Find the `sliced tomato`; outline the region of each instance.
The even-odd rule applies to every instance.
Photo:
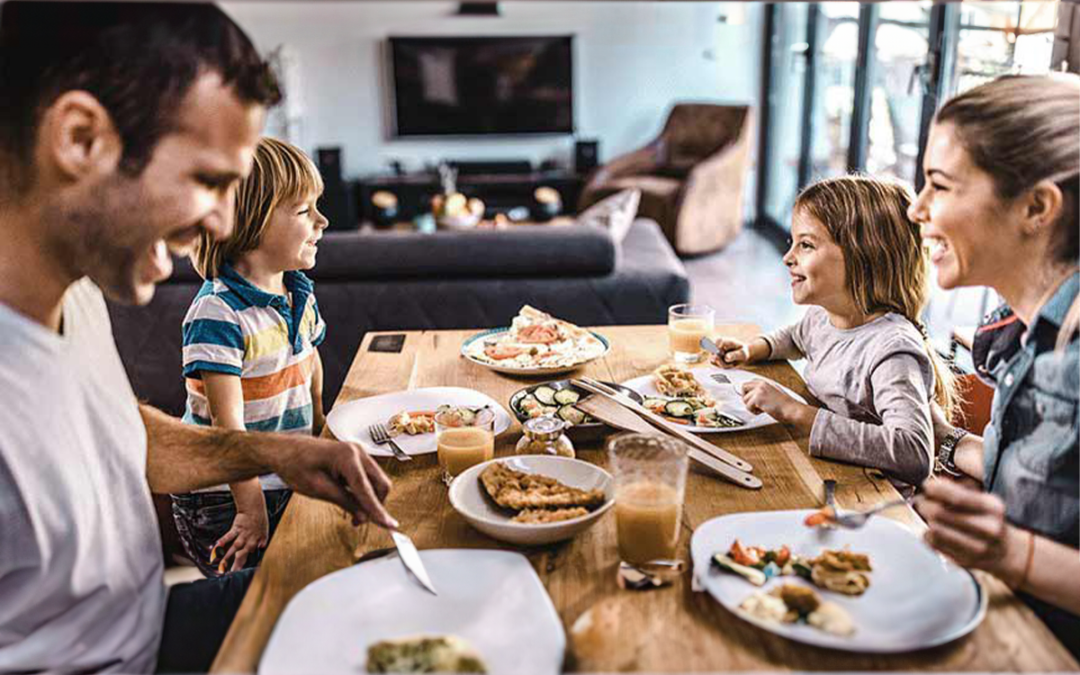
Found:
[[[499,360],[514,358],[526,352],[524,348],[502,345],[493,345],[484,348],[485,355],[492,359]]]
[[[737,538],[733,543],[729,552],[731,559],[738,564],[748,566],[756,566],[761,560],[753,547],[743,547]]]
[[[805,519],[804,524],[809,527],[815,527],[820,526],[835,520],[835,513],[832,508],[827,506],[811,514]]]
[[[550,344],[559,340],[558,332],[554,327],[543,325],[530,325],[518,331],[518,341],[522,343],[531,344]]]
[[[775,561],[778,566],[782,568],[790,559],[791,555],[789,547],[785,545],[775,552]]]

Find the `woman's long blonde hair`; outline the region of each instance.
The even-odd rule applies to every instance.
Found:
[[[952,124],[957,138],[977,166],[991,176],[1001,198],[1010,201],[1043,181],[1052,181],[1063,195],[1062,211],[1054,226],[1055,263],[1075,267],[1080,259],[1080,118],[1080,78],[1076,74],[1056,74],[1035,76],[1004,76],[964,92],[946,102],[935,116],[935,124]],[[1058,336],[1059,348],[1069,341],[1080,329],[1080,297],[1070,310]]]
[[[934,398],[949,418],[953,417],[959,403],[955,379],[951,369],[935,351],[921,317],[929,297],[929,264],[927,252],[921,241],[920,227],[906,216],[913,197],[908,187],[898,183],[854,175],[823,180],[805,188],[796,199],[794,211],[807,215],[823,225],[843,253],[846,281],[849,293],[860,310],[866,314],[893,312],[908,319],[920,332],[935,375]]]
[[[289,144],[270,137],[263,137],[256,147],[251,173],[239,184],[235,199],[233,234],[224,240],[216,241],[204,230],[191,256],[192,261],[199,274],[208,279],[218,276],[224,263],[234,263],[241,255],[258,248],[267,225],[278,206],[321,194],[323,190],[323,182],[318,171],[309,157],[299,149]]]

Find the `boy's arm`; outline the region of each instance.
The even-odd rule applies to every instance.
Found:
[[[313,435],[318,436],[321,432],[325,424],[325,417],[322,398],[324,374],[322,360],[317,348],[314,351],[314,363],[310,387],[311,386]]]
[[[151,491],[158,493],[180,493],[214,485],[242,480],[273,471],[299,493],[336,504],[353,516],[356,523],[371,520],[384,527],[397,528],[397,523],[382,506],[392,484],[372,458],[356,444],[291,434],[252,433],[186,424],[148,405],[140,404],[139,408],[147,431],[147,478]]]
[[[213,548],[231,546],[222,558],[222,572],[235,552],[236,558],[233,569],[241,569],[252,548],[265,545],[269,534],[269,523],[265,500],[258,477],[228,483],[236,505],[237,515],[230,530]],[[246,431],[244,420],[244,405],[241,378],[235,375],[203,370],[201,374],[210,411],[212,425],[219,428]]]

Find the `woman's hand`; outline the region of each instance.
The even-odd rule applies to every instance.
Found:
[[[238,511],[228,532],[213,545],[210,562],[214,562],[214,552],[223,548],[228,547],[218,566],[219,572],[242,570],[250,556],[267,545],[269,536],[269,521],[265,506],[260,510],[253,510],[252,512]]]
[[[749,344],[742,341],[729,338],[720,338],[714,342],[721,352],[717,355],[713,355],[709,361],[714,365],[721,367],[728,367],[740,364],[752,363]]]
[[[1026,533],[1007,524],[1005,517],[1005,505],[999,497],[945,478],[932,478],[922,485],[921,494],[915,499],[915,508],[930,526],[924,537],[930,546],[949,557],[963,567],[985,570],[1010,583],[1015,583],[1023,573],[1026,560]]]
[[[745,383],[742,387],[742,395],[743,403],[752,414],[766,413],[781,423],[794,427],[800,432],[809,433],[818,409],[800,402],[784,392],[774,384],[761,379],[756,379]]]

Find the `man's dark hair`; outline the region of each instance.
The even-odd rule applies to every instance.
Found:
[[[122,171],[136,176],[146,165],[158,140],[172,129],[180,102],[196,79],[205,72],[217,72],[243,102],[272,106],[282,97],[275,76],[244,32],[219,8],[211,4],[183,4],[111,2],[39,2],[11,0],[0,5],[0,168],[19,188],[31,180],[32,153],[42,112],[66,91],[83,90],[94,96],[108,111],[123,143]]]

